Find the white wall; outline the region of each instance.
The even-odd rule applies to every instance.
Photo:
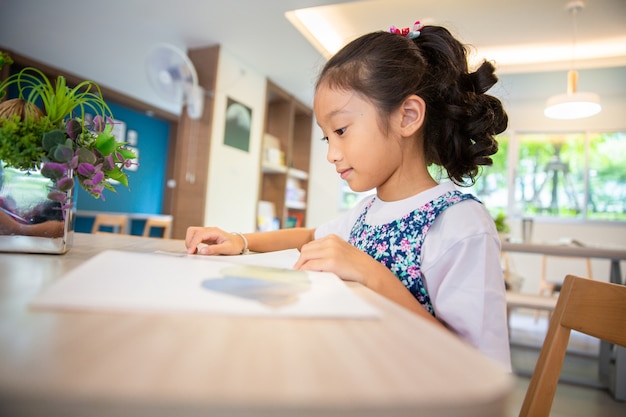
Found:
[[[161,98],[151,86],[145,73],[145,58],[150,48],[160,42],[167,42],[185,51],[187,43],[183,36],[170,25],[150,18],[149,8],[139,2],[127,2],[124,9],[117,10],[115,19],[103,19],[97,10],[97,3],[71,0],[57,0],[34,6],[32,1],[0,1],[0,49],[7,48],[28,57],[115,90],[175,114],[180,114],[181,105]]]
[[[311,157],[308,200],[308,207],[306,223],[308,227],[315,227],[340,215],[339,206],[339,193],[340,179],[333,165],[327,161],[326,156],[328,145],[321,140],[323,135],[317,124],[314,124],[311,151]]]
[[[207,187],[207,198],[204,224],[216,226],[232,231],[251,232],[255,230],[256,214],[256,205],[260,172],[260,158],[262,134],[264,128],[266,81],[264,75],[258,73],[252,68],[246,66],[222,48],[220,48],[217,82],[217,90],[215,94],[215,108],[214,112]],[[250,146],[248,152],[224,144],[225,116],[228,97],[252,109]]]

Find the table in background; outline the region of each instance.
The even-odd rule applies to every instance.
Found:
[[[610,260],[610,271],[609,282],[620,284],[624,283],[621,272],[620,261],[626,260],[626,249],[595,246],[582,246],[571,244],[524,243],[517,243],[502,241],[502,252],[516,252],[573,257],[606,259]]]
[[[119,212],[105,212],[86,210],[77,210],[75,214],[77,224],[75,230],[87,233],[91,231],[91,227],[96,215],[100,214],[117,215],[125,215],[128,219],[126,230],[128,235],[142,235],[146,221],[150,219],[166,220],[171,222],[173,220],[173,216],[168,214],[133,213]],[[89,221],[83,224],[83,220]]]
[[[626,249],[606,247],[568,244],[522,243],[516,243],[503,241],[501,248],[503,252],[515,252],[573,257],[606,259],[610,260],[610,270],[608,281],[613,283],[626,284],[626,279],[623,280],[621,271],[620,262],[626,259]],[[619,346],[615,346],[601,340],[599,358],[599,376],[600,382],[604,383],[613,394],[615,398],[623,401],[626,400],[626,348]]]
[[[72,250],[64,255],[0,254],[0,415],[53,417],[118,415],[139,416],[333,416],[496,416],[505,414],[507,400],[512,389],[512,376],[446,331],[435,326],[360,285],[351,283],[350,288],[382,312],[382,319],[294,319],[238,317],[193,313],[137,313],[73,312],[30,310],[27,305],[34,296],[65,273],[101,251],[111,249],[141,252],[184,251],[184,241],[112,235],[95,235],[76,233]]]

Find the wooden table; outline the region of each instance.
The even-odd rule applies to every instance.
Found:
[[[565,256],[574,257],[607,259],[611,261],[609,281],[615,283],[624,284],[621,272],[620,261],[626,260],[626,249],[595,246],[581,246],[570,244],[525,243],[516,243],[503,241],[501,248],[503,252],[511,252],[530,253],[546,255]]]
[[[608,282],[620,284],[626,284],[626,279],[622,280],[620,262],[626,259],[626,249],[595,246],[565,245],[533,243],[522,243],[502,242],[502,252],[534,253],[535,254],[606,259],[611,261]],[[612,345],[607,342],[601,341],[599,359],[599,381],[607,386],[616,399],[626,402],[626,348]]]
[[[65,273],[101,251],[112,248],[136,252],[184,251],[183,241],[127,236],[77,234],[71,251],[63,255],[0,254],[0,415],[5,416],[181,416],[461,416],[503,416],[512,386],[512,376],[449,333],[434,326],[360,285],[352,284],[350,288],[383,313],[382,319],[294,319],[237,317],[195,313],[114,313],[45,311],[28,309],[29,300]]]

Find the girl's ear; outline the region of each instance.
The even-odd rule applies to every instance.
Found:
[[[411,136],[421,128],[425,119],[425,111],[426,105],[423,99],[416,95],[411,95],[405,99],[400,108],[401,123],[400,127],[402,135],[406,137]]]

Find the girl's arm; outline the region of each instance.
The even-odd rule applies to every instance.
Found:
[[[383,264],[375,260],[366,253],[354,247],[337,235],[327,235],[304,246],[301,250],[301,254],[294,267],[296,269],[331,272],[337,274],[342,280],[359,282],[376,292],[409,310],[423,317],[432,323],[442,326],[444,325],[429,313],[410,292],[398,278]]]
[[[255,252],[265,252],[297,248],[299,251],[303,245],[314,240],[314,229],[302,228],[290,228],[273,231],[244,234],[248,242],[248,250]]]
[[[204,255],[236,255],[241,254],[245,246],[244,240],[239,234],[230,233],[215,227],[190,227],[187,229],[186,242],[187,252],[191,254],[197,253]],[[314,239],[314,229],[298,228],[291,228],[274,231],[250,233],[244,234],[248,244],[247,249],[254,252],[268,252],[295,248],[299,250],[304,244]]]

